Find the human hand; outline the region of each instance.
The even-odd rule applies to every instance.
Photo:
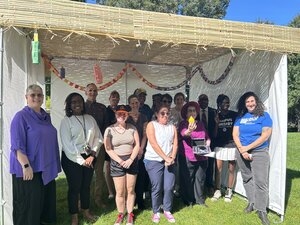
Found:
[[[23,168],[23,178],[24,182],[26,180],[32,180],[33,178],[33,171],[31,166],[30,166],[26,168]]]
[[[171,156],[167,156],[169,157],[165,160],[165,166],[169,166],[175,163],[175,161]]]
[[[194,123],[189,123],[188,128],[189,133],[190,132],[194,131],[197,127],[196,122],[192,122]]]
[[[90,168],[93,168],[93,164],[94,158],[93,156],[89,156],[89,157],[85,159],[85,161],[83,165]]]
[[[252,154],[247,153],[249,152],[246,152],[242,153],[242,155],[245,160],[252,161],[253,159],[252,158]]]
[[[142,148],[140,148],[138,154],[138,159],[140,160],[142,158],[143,154],[144,153]]]
[[[124,161],[123,160],[122,167],[128,169],[131,165],[133,162],[134,161],[130,158],[128,159]]]

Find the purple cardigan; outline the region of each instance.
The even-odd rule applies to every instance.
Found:
[[[178,130],[179,129],[180,136],[182,140],[182,144],[180,150],[179,148],[179,153],[183,155],[190,161],[198,161],[207,160],[207,157],[203,156],[195,155],[193,152],[191,144],[191,138],[205,138],[205,140],[209,139],[208,133],[205,128],[202,122],[196,121],[197,126],[196,130],[193,131],[190,136],[184,136],[185,131],[188,129],[188,121],[184,120],[180,123]]]
[[[41,172],[44,185],[55,179],[61,170],[57,134],[56,128],[52,125],[50,116],[42,108],[40,114],[35,112],[34,110],[27,106],[20,111],[16,113],[11,123],[11,142],[10,165],[10,173],[16,175],[16,177],[23,177],[23,170],[21,165],[18,161],[16,155],[16,151],[19,150],[27,156],[34,173]]]

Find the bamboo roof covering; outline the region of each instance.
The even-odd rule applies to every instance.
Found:
[[[0,0],[0,25],[6,29],[17,29],[25,33],[32,33],[33,29],[38,31],[43,53],[56,57],[92,59],[112,61],[122,61],[159,64],[182,65],[192,66],[215,58],[230,52],[230,49],[241,49],[252,51],[262,50],[283,53],[300,53],[300,29],[287,27],[261,24],[236,22],[221,20],[144,11],[102,6],[64,0]]]

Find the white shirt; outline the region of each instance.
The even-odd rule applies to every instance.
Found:
[[[81,165],[86,161],[80,154],[85,154],[84,147],[88,143],[93,151],[98,152],[103,142],[103,138],[98,126],[95,120],[91,115],[85,114],[85,115],[66,117],[61,121],[60,128],[60,136],[62,147],[62,151],[64,151],[68,159],[72,161]],[[84,126],[86,131],[84,134]]]

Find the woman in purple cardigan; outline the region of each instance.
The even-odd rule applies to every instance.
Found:
[[[179,131],[182,141],[180,145],[178,157],[179,162],[180,182],[180,188],[181,194],[183,201],[186,205],[191,205],[196,204],[202,206],[207,207],[205,203],[204,189],[206,174],[206,170],[208,165],[207,161],[207,157],[200,155],[194,153],[193,148],[194,143],[200,139],[204,139],[204,146],[210,147],[210,139],[206,130],[202,122],[195,120],[200,111],[198,103],[194,102],[187,102],[183,107],[181,111],[181,115],[183,119],[179,126]]]
[[[27,88],[25,97],[27,101],[27,105],[15,115],[11,123],[11,143],[10,166],[10,173],[12,174],[13,188],[13,221],[14,225],[38,225],[46,223],[55,223],[56,219],[56,186],[55,179],[61,170],[60,164],[58,143],[57,136],[57,131],[51,122],[50,115],[41,108],[44,97],[42,88],[34,83]]]

